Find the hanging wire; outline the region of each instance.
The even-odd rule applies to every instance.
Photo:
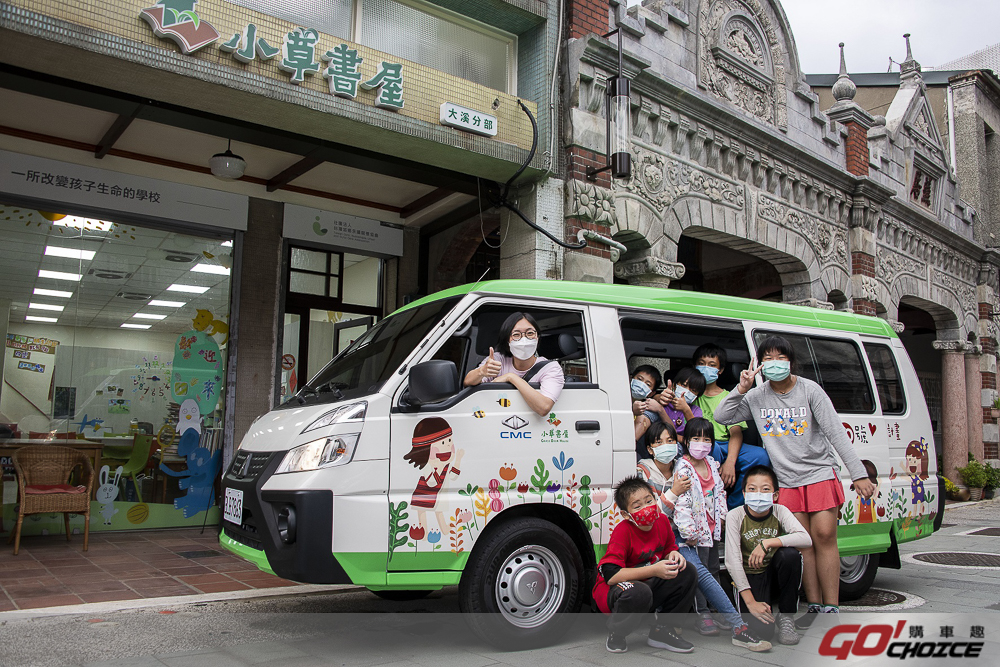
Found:
[[[519,209],[516,201],[511,201],[509,197],[512,184],[525,170],[534,157],[537,148],[538,138],[538,130],[536,120],[528,109],[519,98],[517,103],[528,117],[532,126],[532,144],[528,156],[520,167],[502,186],[495,182],[488,182],[485,195],[493,208],[505,208],[514,213],[530,227],[561,247],[575,250],[587,247],[587,241],[583,240],[577,244],[569,243],[557,238],[551,233],[526,217]]]
[[[479,176],[477,178],[477,199],[479,203],[479,213],[481,233],[484,242],[489,248],[496,249],[501,248],[508,235],[510,225],[509,221],[507,222],[506,229],[500,233],[501,237],[499,243],[495,246],[489,243],[485,230],[484,225],[482,203],[482,195]]]

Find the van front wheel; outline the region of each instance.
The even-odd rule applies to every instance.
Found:
[[[522,649],[555,642],[568,629],[572,613],[579,611],[582,602],[584,571],[582,558],[575,544],[565,532],[550,522],[534,518],[512,520],[488,535],[485,541],[477,545],[465,568],[459,588],[460,606],[474,632],[483,640],[503,649]]]
[[[873,583],[877,573],[879,561],[879,554],[864,554],[856,556],[841,557],[840,580],[839,596],[841,601],[849,601],[858,599],[867,593]]]

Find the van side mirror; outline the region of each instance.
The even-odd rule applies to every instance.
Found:
[[[419,406],[440,401],[457,394],[460,390],[458,371],[454,362],[445,360],[431,360],[417,364],[410,369],[408,390],[404,398],[410,406]]]

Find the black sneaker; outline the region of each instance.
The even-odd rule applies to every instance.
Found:
[[[679,653],[690,653],[693,649],[693,644],[677,636],[669,627],[663,626],[658,626],[651,629],[647,640],[647,644],[652,647]]]
[[[771,643],[757,637],[745,626],[735,631],[732,637],[732,645],[749,649],[750,651],[757,652],[769,651],[772,647]]]
[[[627,643],[625,637],[620,637],[610,633],[609,634],[606,644],[607,651],[613,653],[625,653],[628,649]]]
[[[819,615],[819,610],[814,610],[810,609],[804,614],[796,619],[794,623],[796,630],[808,630]]]

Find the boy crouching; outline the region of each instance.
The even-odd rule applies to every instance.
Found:
[[[686,561],[678,551],[668,518],[660,512],[651,486],[639,476],[625,478],[615,489],[614,501],[627,520],[618,524],[612,532],[606,554],[598,564],[598,578],[593,590],[595,602],[601,611],[611,615],[608,624],[609,632],[606,647],[609,652],[619,653],[627,651],[626,636],[642,623],[644,616],[650,613],[681,613],[690,610],[697,582],[694,567],[686,567]],[[693,645],[679,637],[666,625],[662,625],[655,619],[646,643],[653,647],[684,653],[691,652]]]

